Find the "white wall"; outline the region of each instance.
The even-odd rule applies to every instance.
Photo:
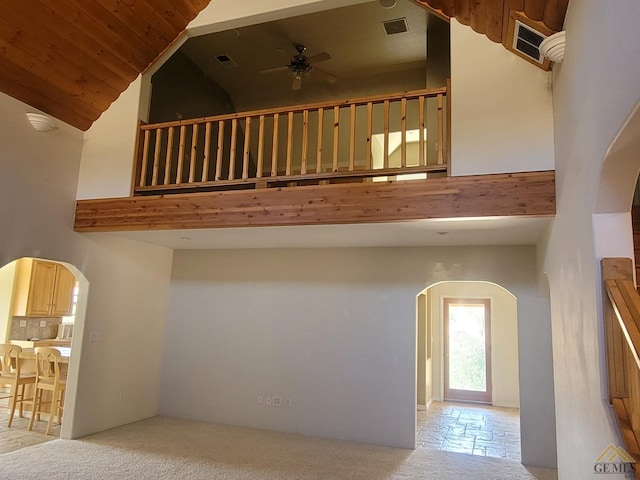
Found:
[[[138,111],[142,84],[141,77],[138,77],[84,134],[82,152],[82,162],[80,168],[78,180],[77,199],[121,197],[130,196],[136,135],[138,122]]]
[[[431,313],[433,328],[433,389],[435,398],[443,399],[444,374],[443,355],[444,345],[443,322],[444,315],[443,304],[444,298],[458,298],[491,299],[491,310],[490,314],[492,390],[492,405],[508,407],[519,407],[518,319],[516,298],[500,286],[484,282],[445,282],[429,288],[433,299]],[[520,365],[525,376],[531,368],[531,364]]]
[[[452,160],[451,175],[466,175],[544,170],[554,170],[554,153],[552,95],[550,85],[550,74],[523,60],[483,35],[477,33],[453,19],[450,24],[451,30]]]
[[[521,392],[546,410],[530,417],[531,405],[522,401],[524,460],[531,464],[550,464],[555,460],[548,301],[537,297],[534,249],[530,247],[475,248],[443,248],[175,251],[166,334],[160,412],[167,415],[411,448],[415,439],[416,363],[416,295],[427,286],[442,280],[489,280],[504,286],[518,296],[521,326],[520,364],[532,366],[522,378]],[[258,395],[279,395],[293,399],[292,408],[260,407],[256,400]]]
[[[620,218],[595,216],[604,160],[609,146],[640,97],[640,29],[640,4],[633,0],[625,0],[609,3],[605,12],[598,0],[570,1],[565,24],[567,35],[565,61],[554,70],[554,103],[556,154],[557,217],[548,241],[539,248],[545,255],[545,269],[550,283],[553,335],[559,474],[562,479],[592,478],[594,460],[609,443],[621,445],[605,395],[606,374],[600,303],[601,291],[598,269],[600,255],[632,256],[629,242],[614,240],[619,235],[629,235],[629,225],[621,227]],[[635,173],[639,162],[637,152],[627,160],[635,165]],[[620,195],[627,196],[630,208],[631,192],[620,188]]]
[[[34,109],[0,93],[0,169],[0,217],[3,227],[0,231],[0,266],[21,257],[29,256],[67,262],[77,267],[77,271],[88,279],[90,290],[88,299],[83,299],[82,311],[86,308],[86,319],[77,318],[70,373],[63,436],[80,436],[154,415],[157,411],[161,342],[172,256],[171,250],[102,235],[90,237],[74,233],[73,226],[78,175],[83,135],[81,131],[59,122],[57,129],[48,133],[37,133],[26,120],[25,113]],[[88,342],[88,331],[100,331],[101,339],[97,342]],[[120,391],[126,395],[122,403],[117,403]]]

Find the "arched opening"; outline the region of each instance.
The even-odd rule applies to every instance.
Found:
[[[517,300],[512,293],[495,283],[479,281],[445,281],[429,286],[417,295],[418,357],[417,403],[419,412],[418,417],[418,445],[463,453],[521,460],[520,446],[518,333]],[[465,311],[471,315],[465,318]]]
[[[11,438],[13,432],[20,436],[23,444],[34,444],[57,438],[71,438],[79,365],[77,360],[80,356],[89,283],[85,276],[73,265],[53,260],[25,257],[13,261],[0,268],[0,338],[0,343],[9,343],[17,345],[23,349],[24,357],[21,361],[22,373],[30,373],[36,365],[32,358],[35,347],[46,346],[58,349],[62,353],[67,383],[64,398],[64,412],[62,425],[53,428],[49,436],[43,435],[46,422],[35,422],[32,436],[25,436],[32,404],[26,405],[24,418],[15,417],[11,428],[7,427],[6,417],[0,420],[0,429],[8,433],[1,438]],[[18,441],[11,445],[0,444],[0,451],[7,452],[22,446]],[[33,397],[32,392],[28,391],[24,398]]]

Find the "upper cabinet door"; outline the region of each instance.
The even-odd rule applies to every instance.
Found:
[[[55,282],[57,264],[47,262],[43,262],[35,260],[32,268],[26,315],[29,316],[49,316],[52,308],[52,289]]]
[[[61,265],[56,265],[56,276],[54,286],[52,302],[52,309],[51,316],[55,317],[72,315],[73,293],[76,281],[75,276],[67,269]]]

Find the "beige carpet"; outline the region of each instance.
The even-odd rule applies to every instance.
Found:
[[[0,455],[0,478],[39,479],[155,479],[249,479],[294,480],[306,479],[399,480],[419,479],[556,480],[556,470],[527,468],[514,461],[422,449],[413,451],[314,438],[297,435],[210,424],[162,417],[155,417],[78,440],[58,440]]]

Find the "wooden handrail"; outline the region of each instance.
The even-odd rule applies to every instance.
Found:
[[[602,278],[605,298],[603,303],[607,356],[608,388],[610,402],[627,451],[637,460],[640,458],[640,296],[633,280],[633,262],[627,258],[606,258],[601,261]],[[640,471],[636,470],[635,478],[640,480]]]
[[[403,98],[409,99],[423,96],[426,98],[436,97],[439,95],[447,95],[447,87],[440,88],[417,90],[399,93],[364,97],[351,100],[347,99],[339,101],[329,101],[304,104],[293,106],[280,107],[240,112],[181,120],[151,124],[145,124],[141,126],[141,130],[149,130],[174,126],[191,125],[198,123],[213,122],[222,120],[239,119],[249,117],[258,117],[261,115],[279,114],[291,112],[300,112],[322,108],[336,107],[341,108],[353,105],[365,105],[369,102],[374,103],[381,103],[386,100],[391,101],[397,101]]]
[[[450,112],[447,87],[343,100],[257,110],[153,124],[140,124],[138,132],[139,139],[135,159],[132,194],[177,193],[181,191],[250,188],[318,183],[358,182],[387,177],[392,180],[403,174],[448,173],[450,150]],[[432,131],[427,135],[425,118],[433,118]]]

